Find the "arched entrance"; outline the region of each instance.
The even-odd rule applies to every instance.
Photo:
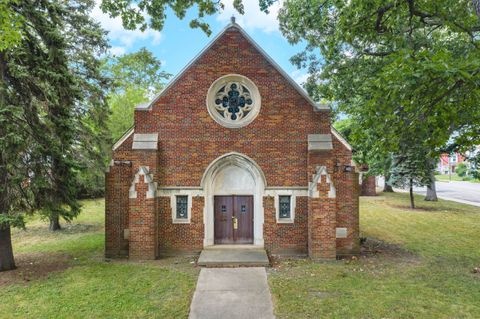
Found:
[[[263,247],[263,230],[264,214],[262,202],[266,184],[264,175],[260,168],[251,158],[239,153],[228,153],[214,160],[207,168],[202,179],[201,184],[205,194],[205,204],[204,217],[205,229],[204,246],[226,243],[233,244],[244,244],[248,243]]]

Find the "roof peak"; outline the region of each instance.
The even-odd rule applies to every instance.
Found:
[[[210,41],[210,43],[206,46],[165,86],[162,91],[157,94],[150,102],[137,106],[135,110],[149,110],[156,101],[161,96],[176,83],[183,73],[187,71],[189,67],[199,59],[205,52],[209,50],[216,41],[224,35],[226,31],[233,27],[239,31],[260,53],[303,97],[318,111],[325,110],[330,110],[330,106],[314,102],[306,91],[287,74],[248,34],[237,22],[236,24],[235,16],[232,16],[229,24]]]

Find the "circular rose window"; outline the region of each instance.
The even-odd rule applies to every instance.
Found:
[[[233,128],[239,128],[247,125],[255,119],[259,112],[261,101],[258,89],[252,81],[245,77],[237,74],[233,74],[224,76],[216,80],[211,86],[207,95],[207,106],[209,113],[216,122],[226,127]]]

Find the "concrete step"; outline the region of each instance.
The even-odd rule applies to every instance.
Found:
[[[205,267],[262,267],[269,266],[269,260],[266,251],[262,248],[240,247],[224,247],[220,246],[215,248],[210,247],[203,250],[197,262],[197,265]]]

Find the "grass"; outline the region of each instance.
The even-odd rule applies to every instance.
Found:
[[[456,173],[452,173],[451,176],[447,174],[445,175],[435,175],[436,181],[446,182],[453,181],[467,181],[476,183],[480,183],[480,180],[472,178],[467,176],[463,177],[458,176]]]
[[[425,202],[417,196],[418,210],[409,209],[408,194],[396,193],[362,198],[360,209],[361,236],[367,238],[360,257],[332,262],[316,263],[304,259],[296,260],[280,259],[268,272],[277,318],[478,318],[480,313],[480,274],[474,274],[472,270],[480,265],[480,208],[447,201]],[[0,274],[0,318],[186,318],[199,271],[191,264],[194,259],[186,257],[171,258],[148,262],[103,261],[104,235],[104,200],[83,201],[83,211],[79,218],[59,232],[51,234],[47,229],[47,223],[37,218],[29,218],[27,231],[15,230],[13,234],[14,249],[20,269]]]
[[[62,231],[54,233],[49,232],[47,222],[32,217],[27,223],[27,231],[15,230],[13,234],[13,242],[19,268],[14,271],[0,274],[0,318],[7,318],[186,318],[199,271],[192,264],[193,259],[187,257],[171,258],[141,263],[122,261],[105,262],[103,258],[104,240],[104,205],[103,200],[84,201],[82,214],[71,225],[65,225]]]
[[[417,198],[419,209],[409,210],[407,194],[384,194],[378,197],[362,198],[360,210],[361,236],[368,238],[360,258],[326,263],[315,263],[305,260],[284,260],[269,271],[269,279],[278,318],[478,318],[480,313],[480,275],[472,273],[473,267],[480,267],[480,208],[444,201],[436,203],[422,201],[421,196]]]

